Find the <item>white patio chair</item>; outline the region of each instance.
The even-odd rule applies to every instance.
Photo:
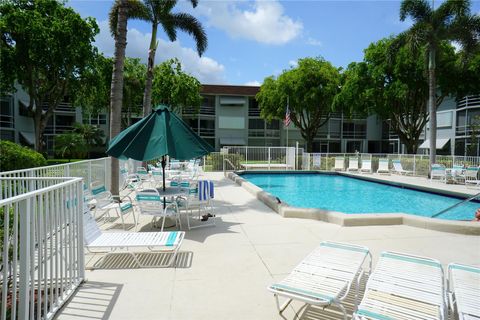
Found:
[[[444,166],[440,164],[432,164],[430,177],[431,175],[431,180],[433,180],[437,178],[442,181],[446,181],[446,171],[445,166]]]
[[[162,169],[161,169],[156,168],[151,171],[151,177],[154,183],[155,188],[159,188],[163,186],[163,174]],[[167,180],[168,179],[164,180],[167,181]]]
[[[398,174],[405,175],[413,175],[413,171],[408,170],[404,170],[403,168],[400,160],[392,160],[393,168],[393,172]]]
[[[186,233],[180,231],[176,232],[115,232],[103,233],[98,226],[90,213],[84,213],[84,236],[85,248],[92,253],[98,250],[102,252],[108,251],[94,266],[100,266],[107,256],[114,253],[123,252],[131,255],[136,264],[140,267],[149,267],[153,266],[160,267],[167,267],[172,265],[175,261],[176,256]],[[147,265],[141,263],[137,256],[139,250],[144,253],[147,250],[151,252],[171,252],[172,254],[165,264],[161,265]]]
[[[393,252],[382,252],[375,269],[367,282],[364,296],[357,310],[353,315],[353,319],[374,319],[378,320],[389,319],[446,319],[448,315],[445,298],[444,275],[442,267],[439,261],[428,258]]]
[[[380,174],[390,174],[389,164],[389,160],[385,158],[380,158],[378,161],[378,166],[377,173]]]
[[[136,172],[137,176],[140,178],[140,182],[141,182],[139,187],[144,188],[146,188],[146,184],[149,183],[151,188],[152,179],[150,175],[147,170],[143,167],[137,167]]]
[[[454,263],[450,263],[448,267],[449,276],[448,285],[448,289],[450,301],[450,305],[457,316],[459,320],[467,320],[480,319],[480,309],[479,305],[480,297],[480,268],[472,266]]]
[[[352,171],[358,172],[359,168],[358,167],[358,157],[349,157],[349,165],[347,169],[347,172]]]
[[[361,163],[361,167],[360,172],[363,173],[372,173],[372,163],[370,159],[366,160],[362,160]]]
[[[162,218],[162,222],[160,231],[163,231],[166,217],[174,218],[177,225],[181,228],[181,224],[178,207],[176,201],[172,201],[172,199],[164,199],[160,195],[156,189],[144,189],[137,192],[136,197],[136,203],[138,206],[140,213],[141,214],[153,216],[152,223],[155,225],[157,218]]]
[[[216,225],[216,216],[214,212],[213,199],[213,182],[204,180],[189,186],[187,195],[183,197],[178,197],[177,200],[178,206],[180,211],[184,211],[187,219],[187,226],[189,230],[196,228]],[[198,218],[192,221],[198,220],[193,225],[190,219],[195,216]]]
[[[128,214],[132,214],[135,228],[136,228],[137,224],[135,214],[133,209],[132,200],[128,195],[121,197],[117,196],[117,201],[114,197],[105,187],[104,185],[100,184],[93,187],[91,191],[92,199],[89,204],[93,207],[93,213],[95,218],[97,218],[97,213],[99,210],[104,211],[101,216],[105,215],[110,219],[110,211],[114,211],[117,216],[121,218],[123,228],[125,231],[125,218]]]
[[[343,171],[345,170],[344,165],[345,167],[345,158],[343,157],[335,157],[335,164],[334,171]]]
[[[359,282],[364,272],[363,267],[368,256],[370,261],[369,264],[371,269],[371,255],[368,248],[350,244],[325,241],[302,261],[284,280],[268,287],[268,291],[273,291],[279,313],[283,312],[293,299],[312,305],[327,307],[331,305],[335,305],[339,307],[343,313],[343,318],[347,320],[346,310],[342,304],[354,284],[355,288],[355,307],[357,302]],[[279,296],[287,297],[287,300],[281,307],[279,303]]]
[[[480,185],[480,180],[478,179],[478,175],[479,167],[473,166],[469,166],[471,167],[467,167],[465,171],[465,184],[467,185],[472,184],[476,186]]]

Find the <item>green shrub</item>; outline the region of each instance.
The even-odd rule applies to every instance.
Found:
[[[39,153],[27,147],[23,147],[19,145],[9,141],[0,141],[0,171],[8,171],[29,168],[43,166],[47,165],[46,159]]]

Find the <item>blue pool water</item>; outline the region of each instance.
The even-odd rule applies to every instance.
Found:
[[[429,217],[461,201],[461,199],[408,189],[337,175],[315,174],[243,174],[242,177],[291,205],[296,207],[317,208],[347,213],[406,213]],[[455,220],[472,220],[476,209],[480,207],[480,203],[468,202],[457,207],[438,217],[442,219]]]

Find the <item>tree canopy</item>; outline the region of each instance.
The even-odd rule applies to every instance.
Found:
[[[302,136],[306,142],[308,152],[311,152],[313,145],[313,141],[320,127],[328,121],[330,114],[333,110],[333,101],[335,96],[339,91],[341,80],[339,69],[335,68],[331,63],[326,61],[322,58],[306,58],[298,60],[298,66],[285,71],[276,78],[273,76],[267,77],[264,81],[256,98],[258,100],[262,117],[268,120],[277,119],[283,119],[286,113],[287,99],[289,103],[290,117],[294,125],[299,129]]]
[[[470,52],[479,47],[480,29],[480,15],[471,13],[471,4],[469,0],[447,0],[442,3],[436,8],[426,0],[402,0],[400,8],[400,20],[404,21],[408,18],[413,19],[413,24],[409,29],[398,36],[398,44],[408,44],[413,50],[417,50],[422,47],[426,48],[428,56],[428,77],[429,95],[428,104],[429,108],[430,146],[430,165],[435,164],[436,150],[436,136],[437,122],[436,118],[437,98],[436,94],[438,93],[436,70],[437,64],[439,57],[439,51],[446,41],[456,41],[465,52]]]
[[[198,108],[201,104],[202,98],[200,94],[201,86],[200,82],[194,77],[184,72],[178,59],[170,59],[155,67],[154,72],[152,99],[154,105],[165,104],[171,107],[175,111],[179,111],[184,107],[194,107]]]
[[[34,120],[37,151],[42,149],[42,135],[48,121],[56,107],[62,102],[69,91],[81,75],[94,56],[96,49],[92,44],[95,36],[99,31],[96,22],[91,18],[82,19],[74,10],[55,0],[39,0],[35,1],[21,0],[3,1],[0,5],[0,27],[2,31],[0,44],[1,66],[1,89],[3,93],[13,92],[15,80],[24,88],[30,97],[28,111]]]
[[[74,93],[75,105],[82,107],[85,113],[96,114],[100,112],[110,111],[110,93],[113,65],[113,58],[107,58],[102,55],[97,55],[97,57],[84,74],[82,78],[81,84]],[[142,95],[143,91],[146,71],[146,65],[141,63],[140,59],[126,57],[124,64],[123,96],[122,109],[122,115],[126,116],[122,120],[122,125],[127,126],[130,124],[129,119],[132,114],[141,114]]]
[[[426,54],[426,48],[420,48],[412,52],[408,46],[396,47],[394,38],[386,38],[370,45],[366,50],[363,62],[350,64],[345,73],[345,81],[340,92],[335,99],[335,106],[353,112],[358,112],[366,114],[376,114],[384,120],[389,120],[391,129],[397,134],[409,153],[415,153],[418,147],[420,136],[428,120],[427,100],[429,95],[428,88],[427,68],[423,59]],[[439,105],[455,86],[456,80],[455,62],[456,57],[452,46],[445,44],[439,49],[438,75],[441,93],[435,102]]]

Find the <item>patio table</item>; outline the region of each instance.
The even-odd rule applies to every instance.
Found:
[[[450,183],[455,184],[460,183],[459,179],[464,181],[464,169],[454,169],[450,168],[445,170],[446,176],[446,180],[445,178],[446,183]]]
[[[186,189],[170,187],[171,188],[166,188],[164,192],[162,188],[158,188],[156,189],[161,197],[169,198],[173,199],[179,196],[184,196],[188,193]],[[163,217],[165,220],[164,228],[170,228],[176,225],[174,220],[168,217]],[[162,200],[161,208],[163,209],[163,202]],[[155,217],[155,214],[151,214],[154,215]],[[156,224],[153,225],[156,226]]]

